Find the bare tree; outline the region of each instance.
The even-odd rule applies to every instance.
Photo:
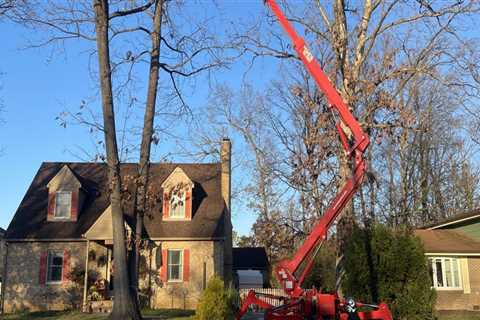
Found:
[[[282,3],[288,17],[305,36],[307,42],[346,102],[373,140],[367,155],[369,165],[367,181],[356,199],[344,211],[343,220],[337,229],[340,240],[348,233],[355,214],[363,216],[365,221],[387,221],[393,224],[417,224],[462,207],[459,203],[447,203],[441,193],[458,178],[459,171],[465,173],[473,183],[477,174],[468,161],[468,155],[457,134],[460,130],[458,112],[462,102],[461,93],[456,90],[450,95],[430,96],[419,93],[435,88],[436,94],[448,92],[460,83],[464,86],[465,82],[454,71],[458,62],[459,52],[471,36],[462,32],[462,28],[473,15],[478,18],[479,6],[478,1],[396,1],[368,0],[357,2],[335,0],[330,2],[308,1],[303,5]],[[274,135],[272,144],[280,147],[274,167],[282,182],[297,190],[298,200],[311,216],[299,210],[295,215],[309,226],[314,211],[315,220],[321,216],[326,205],[326,200],[350,174],[348,162],[337,141],[331,117],[325,116],[325,98],[312,84],[302,65],[292,52],[289,39],[282,32],[278,24],[257,23],[237,32],[242,39],[243,50],[251,54],[252,64],[260,57],[275,57],[280,63],[279,72],[274,75],[282,80],[273,83],[265,93],[271,110],[266,118]],[[432,118],[424,115],[429,109],[422,104],[430,100]],[[474,199],[475,190],[466,190],[466,198]],[[441,132],[449,136],[445,142],[436,137]],[[453,117],[439,118],[449,113],[453,113]],[[445,211],[440,214],[437,209],[443,207]],[[445,165],[453,159],[455,164]]]
[[[112,84],[111,74],[109,36],[109,7],[108,0],[94,0],[93,5],[95,12],[95,18],[96,36],[98,55],[98,62],[100,73],[100,83],[102,103],[102,110],[104,123],[103,128],[105,135],[106,153],[108,169],[108,180],[110,188],[110,202],[112,213],[115,271],[114,283],[115,293],[114,304],[111,316],[112,319],[140,319],[141,315],[135,298],[133,298],[130,290],[127,260],[125,229],[125,223],[122,205],[122,201],[120,167],[115,126],[115,119]]]
[[[89,104],[96,102],[95,98],[82,101],[79,111],[65,111],[58,119],[63,127],[70,122],[79,123],[88,127],[93,134],[102,133],[104,138],[96,137],[96,146],[104,147],[106,151],[96,150],[95,159],[106,160],[109,168],[112,208],[115,200],[114,230],[122,226],[122,232],[118,233],[118,237],[124,237],[124,229],[119,217],[129,210],[136,216],[135,248],[132,262],[134,272],[128,278],[128,269],[118,266],[127,262],[124,240],[119,246],[116,238],[114,242],[114,256],[116,267],[115,286],[115,303],[112,316],[119,318],[139,318],[138,308],[130,290],[130,285],[138,292],[138,279],[139,257],[142,240],[143,220],[146,212],[153,210],[151,204],[157,205],[149,186],[149,171],[152,143],[158,144],[160,140],[166,140],[170,132],[172,122],[177,123],[184,114],[190,114],[191,110],[183,94],[181,78],[194,80],[197,75],[208,74],[212,71],[226,66],[236,58],[236,53],[229,55],[223,53],[231,48],[227,41],[221,42],[210,29],[206,21],[199,17],[181,17],[189,22],[179,26],[182,9],[182,3],[153,0],[140,4],[129,1],[110,2],[94,1],[94,11],[84,3],[69,1],[61,4],[54,2],[25,4],[8,13],[9,18],[28,27],[45,28],[49,32],[28,47],[62,44],[69,39],[82,39],[96,42],[97,48],[89,53],[98,57],[98,63],[90,66],[92,77],[100,79],[100,89],[102,105],[102,116],[98,115]],[[137,154],[140,158],[136,177],[120,177],[120,161]],[[148,66],[148,79],[145,86],[146,94],[143,103],[136,93],[143,64]],[[132,117],[132,110],[144,103],[143,125],[139,126],[126,124]],[[134,199],[136,206],[131,208],[123,202],[123,207],[117,207],[125,198]],[[120,127],[116,124],[116,117],[122,119]],[[160,72],[167,76],[160,82]],[[141,144],[134,142],[141,135]],[[129,189],[133,180],[133,192]],[[162,30],[168,35],[162,37]],[[94,24],[95,33],[91,28]]]

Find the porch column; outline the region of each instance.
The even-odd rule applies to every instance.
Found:
[[[88,280],[88,272],[89,254],[89,250],[90,240],[87,239],[86,252],[85,266],[84,281],[83,299],[82,310],[84,312],[88,312],[87,308],[87,304]]]

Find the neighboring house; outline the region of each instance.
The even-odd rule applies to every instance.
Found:
[[[240,289],[247,288],[265,288],[270,286],[269,279],[270,281],[270,266],[266,252],[263,247],[241,247],[237,248],[233,248],[233,274],[235,281],[236,287]]]
[[[113,243],[112,222],[107,179],[107,165],[98,163],[43,163],[33,180],[6,232],[6,247],[2,303],[4,313],[25,310],[44,310],[88,307],[87,301],[94,297],[106,301],[111,298],[114,269],[112,254]],[[226,139],[222,142],[221,163],[205,164],[152,164],[148,198],[161,201],[150,201],[150,209],[146,212],[141,263],[141,291],[144,302],[154,308],[195,308],[208,279],[214,275],[222,276],[227,281],[232,280],[232,232],[230,206],[231,172],[231,143]],[[124,207],[129,248],[132,246],[132,228],[135,224],[133,213],[133,198],[125,192]],[[121,164],[121,174],[125,186],[136,176],[137,164]],[[84,286],[88,269],[88,286]]]
[[[423,242],[428,259],[432,277],[432,285],[437,291],[436,310],[465,310],[480,311],[480,210],[459,215],[429,226],[415,232]]]

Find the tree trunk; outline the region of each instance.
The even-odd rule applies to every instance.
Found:
[[[140,160],[138,169],[137,190],[136,222],[135,241],[135,261],[134,270],[135,274],[132,278],[134,281],[134,286],[138,297],[140,251],[141,247],[142,236],[144,217],[147,205],[147,192],[149,180],[150,158],[152,139],[154,131],[153,127],[155,114],[159,74],[159,62],[162,18],[163,12],[163,0],[156,1],[155,11],[153,19],[153,29],[151,35],[152,46],[150,67],[146,106],[145,107],[144,122],[140,154]]]
[[[121,191],[120,162],[118,156],[112,89],[109,49],[108,29],[109,25],[108,0],[93,0],[93,5],[95,13],[96,40],[97,44],[100,82],[101,92],[105,139],[108,170],[108,181],[110,189],[110,199],[112,214],[113,240],[113,251],[115,267],[114,284],[114,303],[111,318],[116,320],[133,319],[142,319],[137,305],[130,292],[126,250],[125,227],[124,218],[121,203]]]

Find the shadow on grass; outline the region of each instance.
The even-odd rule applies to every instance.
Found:
[[[55,320],[108,320],[108,314],[87,314],[76,311],[43,311],[41,312],[25,312],[0,316],[0,319],[5,320]],[[143,310],[142,314],[145,320],[168,320],[187,320],[196,313],[192,310],[164,309],[158,310]]]
[[[157,310],[151,309],[147,309],[142,311],[142,315],[147,319],[172,319],[185,318],[187,319],[193,316],[196,313],[192,310],[172,309],[161,309]]]
[[[108,315],[102,314],[85,314],[78,311],[42,311],[40,312],[25,312],[5,315],[0,317],[0,319],[5,320],[26,320],[30,319],[39,320],[51,320],[55,319],[60,320],[106,320]]]

